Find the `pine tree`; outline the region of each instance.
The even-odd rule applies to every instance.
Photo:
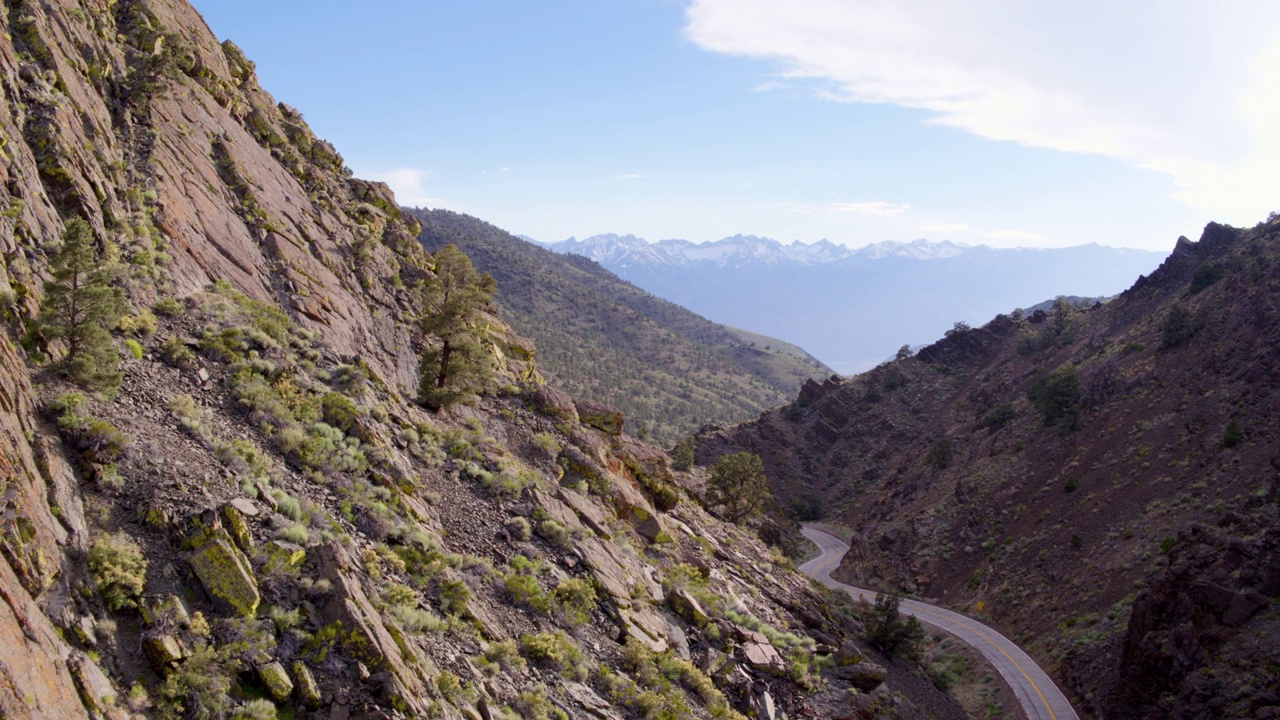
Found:
[[[753,453],[741,452],[721,456],[716,462],[707,483],[706,500],[712,507],[723,506],[724,518],[735,523],[758,514],[771,496],[760,458]]]
[[[122,375],[118,368],[120,357],[108,329],[116,324],[124,308],[123,291],[110,285],[110,276],[100,268],[95,257],[93,231],[82,219],[74,219],[68,223],[63,234],[63,243],[51,261],[53,278],[45,283],[40,318],[41,331],[46,340],[63,340],[66,344],[66,354],[59,363],[60,371],[73,382],[89,388],[111,394],[118,390]]]
[[[491,359],[480,342],[484,312],[488,307],[496,290],[496,283],[490,275],[478,273],[467,256],[451,243],[435,253],[435,278],[424,287],[424,313],[419,323],[429,343],[421,358],[419,400],[428,407],[437,408],[448,406],[486,391],[492,383],[494,372]]]

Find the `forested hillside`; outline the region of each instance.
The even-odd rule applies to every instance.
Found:
[[[551,253],[470,216],[442,210],[409,210],[410,215],[422,223],[421,241],[429,251],[454,243],[471,256],[479,269],[493,275],[498,281],[498,298],[503,314],[517,331],[535,342],[540,367],[549,380],[578,397],[608,404],[623,411],[630,429],[669,445],[705,423],[732,423],[755,417],[759,412],[786,401],[807,379],[828,377],[832,372],[812,357],[764,337],[749,338],[632,286],[584,257]]]

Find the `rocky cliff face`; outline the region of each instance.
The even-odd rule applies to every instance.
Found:
[[[432,414],[410,401],[422,340],[411,321],[433,266],[386,187],[352,178],[336,151],[256,85],[253,66],[231,42],[218,44],[193,9],[178,0],[10,0],[3,4],[0,219],[0,479],[4,502],[0,540],[0,716],[16,718],[233,717],[510,717],[729,717],[752,716],[956,717],[959,706],[896,663],[879,669],[856,638],[857,610],[817,591],[746,531],[708,516],[661,450],[618,433],[615,413],[575,403],[540,380],[529,344],[492,315],[479,332],[501,390],[458,409]],[[53,247],[70,218],[87,219],[97,236],[99,259],[128,297],[129,313],[115,333],[125,379],[114,401],[71,387],[50,370],[34,318]]]
[[[936,344],[855,378],[807,384],[795,402],[747,425],[700,434],[698,456],[706,460],[728,450],[747,449],[762,455],[778,491],[802,512],[826,511],[859,534],[841,572],[863,583],[882,581],[983,616],[1028,643],[1033,653],[1068,676],[1083,706],[1106,717],[1251,716],[1277,703],[1246,679],[1260,657],[1274,664],[1280,648],[1273,640],[1249,643],[1244,638],[1269,637],[1274,589],[1265,583],[1270,547],[1261,528],[1274,509],[1277,466],[1274,416],[1280,409],[1280,286],[1274,272],[1280,257],[1280,221],[1274,218],[1248,231],[1210,224],[1198,243],[1182,239],[1164,265],[1109,304],[997,318],[982,328],[958,327]]]

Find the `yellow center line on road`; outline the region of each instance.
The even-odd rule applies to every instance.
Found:
[[[910,611],[914,613],[927,615],[939,620],[952,622],[979,637],[989,645],[1001,653],[1019,672],[1034,691],[1048,714],[1051,720],[1058,720],[1056,715],[1037,684],[1029,675],[1019,662],[989,637],[959,618],[968,619],[958,614],[948,615],[940,614],[918,606]],[[820,546],[820,551],[824,554],[830,553],[828,558],[812,568],[815,574],[821,570],[826,570],[837,563],[841,557],[830,551],[829,547]],[[850,590],[856,589],[831,578],[828,571],[828,579]]]
[[[949,620],[980,637],[1007,658],[1026,680],[1038,697],[1052,720],[1056,720],[1056,716],[1045,697],[1035,682],[1028,674],[1018,661],[996,643],[980,631],[954,617],[945,616],[918,608],[912,612],[921,612],[932,617]]]

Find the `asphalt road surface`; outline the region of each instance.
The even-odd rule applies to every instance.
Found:
[[[1050,678],[1029,656],[1012,642],[993,629],[965,616],[945,609],[904,598],[900,605],[900,612],[917,617],[923,624],[942,630],[969,644],[985,657],[1013,690],[1027,718],[1031,720],[1080,720],[1067,699]],[[849,546],[837,536],[813,526],[805,526],[801,532],[819,547],[821,554],[800,566],[800,570],[828,587],[844,590],[853,598],[874,601],[876,592],[843,584],[831,578],[830,573],[836,569]]]

